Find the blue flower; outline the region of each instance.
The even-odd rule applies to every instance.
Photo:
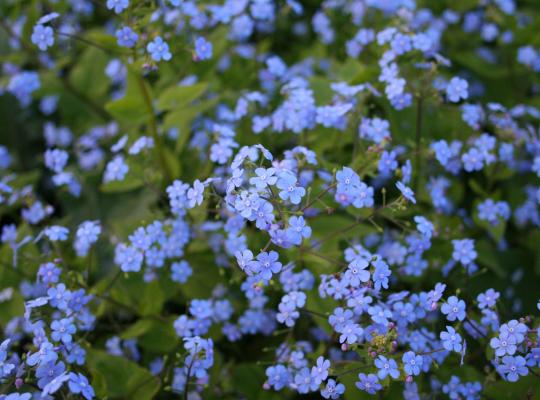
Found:
[[[461,158],[464,165],[465,171],[469,172],[478,171],[483,168],[483,157],[481,152],[477,148],[473,147],[463,154]]]
[[[398,379],[400,374],[397,364],[395,360],[386,358],[385,356],[379,355],[375,361],[375,365],[379,370],[377,374],[379,379],[383,380],[389,375],[394,379]]]
[[[195,57],[194,57],[196,61],[200,61],[210,59],[212,56],[212,43],[208,41],[203,37],[197,37],[195,41]]]
[[[0,345],[0,379],[2,379],[9,375],[15,368],[15,364],[11,362],[7,362],[7,356],[8,348],[10,343],[10,339],[5,339]]]
[[[171,279],[176,282],[181,283],[185,283],[192,274],[192,269],[186,261],[183,260],[179,262],[175,262],[171,264]]]
[[[345,387],[342,383],[338,383],[333,379],[329,379],[327,382],[326,386],[322,389],[321,390],[321,395],[323,398],[328,399],[334,400],[339,398],[345,391]]]
[[[54,307],[56,307],[61,310],[67,310],[69,301],[71,297],[71,293],[62,282],[55,287],[48,289],[47,294],[50,299],[50,304]]]
[[[60,268],[56,267],[55,263],[49,263],[41,264],[38,271],[38,275],[44,283],[49,284],[54,283],[58,283],[61,272]]]
[[[109,10],[114,10],[115,13],[118,14],[120,13],[129,6],[129,0],[107,0],[107,1],[106,5]]]
[[[346,324],[349,323],[353,316],[353,312],[351,310],[340,308],[342,307],[337,307],[334,311],[329,317],[329,323],[334,329],[338,333],[342,332]]]
[[[129,170],[128,166],[125,162],[123,156],[117,156],[107,164],[104,175],[103,182],[106,183],[114,181],[120,181],[124,180],[125,176]]]
[[[406,199],[416,205],[416,201],[414,193],[412,189],[405,185],[400,181],[396,182],[396,186],[400,191],[401,193]]]
[[[257,259],[259,265],[259,269],[258,273],[261,278],[268,281],[272,278],[272,274],[276,274],[280,272],[282,268],[282,264],[278,260],[278,253],[274,251],[268,252],[262,252],[258,254]]]
[[[304,218],[301,216],[293,216],[289,218],[289,227],[287,230],[287,235],[289,240],[294,244],[299,245],[302,241],[303,238],[307,238],[311,237],[312,231],[310,227],[306,225]]]
[[[408,351],[403,354],[402,360],[403,362],[403,367],[406,374],[414,376],[420,374],[420,370],[423,364],[423,360],[422,356],[418,355],[411,351]]]
[[[101,227],[98,222],[94,221],[85,221],[80,224],[76,232],[76,237],[73,245],[76,252],[78,256],[82,257],[87,255],[91,245],[97,241],[99,236],[101,233]]]
[[[495,350],[495,355],[499,357],[506,355],[514,355],[517,349],[516,342],[516,338],[508,334],[508,332],[501,332],[498,338],[492,338],[490,341],[490,347]]]
[[[121,28],[116,31],[116,35],[117,41],[119,46],[130,48],[134,47],[138,40],[138,34],[134,32],[131,28],[126,26]]]
[[[279,193],[279,197],[284,200],[289,200],[293,204],[298,204],[301,202],[301,198],[305,195],[306,191],[303,187],[297,185],[297,179],[292,173],[288,172],[283,172],[278,175],[277,187],[282,190]]]
[[[369,262],[361,257],[356,257],[349,263],[348,267],[343,276],[343,278],[347,284],[353,287],[358,287],[360,284],[360,282],[367,282],[370,278],[370,274],[369,270],[365,270],[369,267]]]
[[[462,339],[459,333],[457,333],[453,327],[447,325],[447,331],[440,332],[440,338],[443,342],[443,346],[446,350],[451,351],[460,352],[462,348]]]
[[[500,326],[500,333],[506,333],[510,336],[514,337],[517,343],[523,342],[528,329],[526,325],[515,320],[510,320],[510,321]]]
[[[39,350],[34,353],[28,355],[26,362],[30,366],[34,366],[38,364],[45,363],[53,362],[58,359],[58,355],[53,345],[49,341],[44,341],[40,346]]]
[[[49,238],[49,240],[54,241],[66,241],[68,237],[69,231],[66,227],[58,226],[54,225],[56,226],[51,226],[44,229],[43,234]]]
[[[389,310],[380,306],[381,305],[375,305],[377,306],[370,307],[368,308],[368,312],[370,315],[372,320],[377,323],[380,324],[387,325],[389,321],[387,320],[392,317],[392,312]]]
[[[53,361],[48,362],[40,364],[36,371],[36,377],[38,380],[38,386],[42,389],[54,379],[59,376],[65,372],[65,364],[62,362],[56,363]]]
[[[468,85],[467,81],[458,77],[453,77],[448,84],[446,88],[447,99],[451,102],[457,103],[462,99],[466,100],[468,97]]]
[[[375,290],[379,290],[382,288],[388,289],[388,284],[389,280],[388,278],[391,274],[390,267],[389,269],[388,265],[383,261],[379,259],[374,262],[375,269],[373,273],[373,278],[374,286]]]
[[[54,341],[61,341],[65,344],[71,343],[72,339],[72,335],[77,331],[74,324],[72,318],[64,318],[59,320],[55,320],[51,323],[51,327],[52,331],[51,336]]]
[[[316,365],[312,367],[311,375],[315,382],[319,385],[328,378],[328,371],[330,367],[330,361],[321,356],[319,356],[316,361]]]
[[[71,372],[69,375],[70,381],[69,379],[68,385],[71,393],[76,394],[81,394],[86,400],[90,400],[94,398],[95,394],[93,388],[89,383],[87,378],[83,374],[79,373],[75,373]]]
[[[198,179],[194,181],[193,187],[188,189],[187,194],[188,203],[188,207],[191,208],[195,207],[195,205],[201,205],[203,201],[203,196],[205,187]]]
[[[510,382],[514,382],[518,381],[520,376],[524,376],[528,375],[528,369],[526,365],[526,360],[521,356],[517,356],[513,357],[508,355],[503,357],[502,362],[497,368],[497,370],[506,380]]]
[[[452,258],[456,261],[460,262],[466,266],[471,263],[475,260],[477,256],[477,252],[475,251],[474,244],[474,240],[470,239],[463,239],[461,240],[452,240],[452,242],[454,249],[452,254]]]
[[[115,253],[115,263],[120,266],[121,270],[125,272],[137,272],[141,269],[144,257],[142,252],[141,252],[132,246],[127,246],[123,243],[116,246]]]
[[[160,60],[168,61],[173,57],[169,50],[169,45],[158,35],[152,42],[148,43],[147,48],[148,53],[150,53],[152,59],[157,62],[162,61]]]
[[[277,365],[268,367],[265,372],[267,377],[267,383],[277,391],[278,391],[287,386],[292,378],[290,373],[288,369],[283,365],[279,364]]]
[[[478,307],[482,309],[489,308],[493,308],[496,304],[497,299],[500,297],[500,293],[491,288],[486,291],[487,292],[481,293],[477,296],[478,306]]]
[[[446,315],[449,321],[454,321],[457,319],[461,321],[465,319],[466,315],[465,308],[466,310],[466,305],[464,301],[459,299],[455,296],[450,296],[447,301],[447,302],[442,305],[441,308],[442,313]]]
[[[40,25],[42,24],[38,24],[34,26],[33,32],[31,36],[31,40],[40,50],[45,51],[46,49],[54,44],[54,33],[52,28],[48,26]]]
[[[383,151],[380,158],[378,165],[378,169],[381,175],[390,175],[392,171],[393,171],[399,166],[396,159],[397,155],[395,151]]]
[[[297,390],[300,394],[305,394],[311,391],[316,391],[319,385],[312,377],[308,368],[307,367],[301,369],[294,377],[294,382],[296,386]]]
[[[340,343],[344,343],[351,344],[357,343],[361,341],[363,337],[364,331],[357,323],[347,322],[342,329],[341,334],[339,338]]]
[[[257,189],[261,190],[266,188],[269,185],[274,185],[277,181],[277,176],[275,176],[275,168],[256,168],[255,171],[256,176],[249,179],[250,184],[255,185]]]
[[[382,389],[382,384],[381,386],[376,375],[374,374],[369,374],[367,375],[363,373],[359,373],[358,377],[360,381],[355,383],[357,388],[366,392],[369,394],[374,394],[378,391]]]

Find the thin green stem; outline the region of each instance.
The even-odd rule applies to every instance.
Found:
[[[161,166],[163,172],[167,181],[167,182],[171,182],[173,178],[168,166],[165,155],[163,141],[161,137],[158,132],[157,123],[150,96],[145,82],[143,77],[139,74],[137,74],[137,78],[139,85],[140,91],[143,97],[144,102],[149,116],[148,121],[150,132],[154,140],[157,157]]]
[[[420,179],[422,170],[421,163],[421,145],[422,131],[423,109],[423,98],[420,94],[417,99],[416,120],[415,145],[415,168],[416,170],[414,184],[414,191],[418,194]]]

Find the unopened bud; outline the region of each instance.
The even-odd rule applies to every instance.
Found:
[[[413,377],[409,375],[409,376],[406,377],[406,382],[408,383],[412,383],[413,381]]]
[[[18,390],[19,389],[24,385],[24,382],[22,378],[16,378],[15,382],[15,386]]]
[[[263,385],[263,389],[266,390],[270,390],[271,387],[268,382],[265,382]]]
[[[343,343],[341,346],[342,351],[348,351],[349,347],[347,343]]]

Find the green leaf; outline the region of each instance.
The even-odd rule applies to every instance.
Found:
[[[68,79],[76,90],[91,98],[103,95],[105,94],[109,85],[109,81],[104,72],[106,66],[108,62],[108,56],[101,50],[91,46],[87,46],[86,49],[78,59],[79,61],[73,69]]]
[[[177,86],[166,89],[159,97],[157,103],[157,108],[161,110],[169,110],[185,106],[201,96],[207,88],[208,84],[203,82],[188,86]]]
[[[506,272],[500,264],[499,259],[496,248],[486,240],[482,239],[477,241],[476,246],[478,253],[478,261],[482,264],[486,266],[494,272],[501,278],[503,278],[506,276]]]
[[[145,86],[147,92],[150,92],[150,86],[140,77],[134,67],[127,68],[127,84],[125,96],[120,99],[108,102],[105,106],[105,109],[119,122],[131,125],[136,125],[145,121],[149,118],[149,114],[147,106],[145,103],[143,94],[141,92],[141,85]]]
[[[146,369],[125,358],[111,355],[101,350],[87,349],[87,364],[93,379],[92,381],[98,398],[117,398],[146,400],[152,399],[156,394],[160,387],[160,382],[158,378],[154,376]]]
[[[142,347],[150,351],[158,353],[169,353],[178,343],[178,338],[173,327],[174,320],[166,321],[162,321],[154,319],[140,319],[123,332],[120,336],[123,339],[133,339],[137,338],[137,343]]]
[[[142,335],[152,328],[152,320],[146,319],[140,319],[123,332],[120,336],[121,339],[131,339],[136,338]]]
[[[140,178],[127,176],[124,180],[120,181],[112,181],[101,185],[100,190],[104,193],[119,193],[131,191],[139,188],[143,186],[144,182]]]

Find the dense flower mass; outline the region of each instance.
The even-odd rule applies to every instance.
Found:
[[[534,1],[496,0],[326,0],[318,2],[259,0],[130,0],[65,0],[22,2],[0,1],[2,49],[0,164],[0,399],[107,398],[262,399],[305,398],[504,399],[533,398],[540,390],[539,252],[540,204],[540,51],[537,34],[540,12]]]

